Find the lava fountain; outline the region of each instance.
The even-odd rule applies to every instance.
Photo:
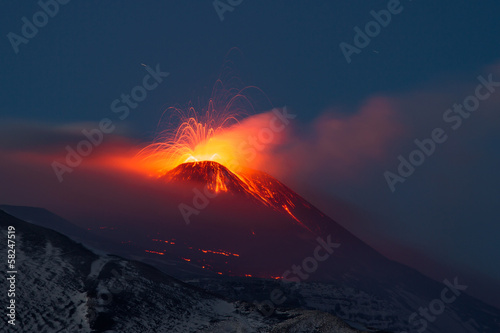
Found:
[[[239,164],[242,155],[238,153],[238,135],[232,137],[229,133],[231,128],[238,124],[248,114],[247,109],[253,109],[252,103],[243,90],[256,87],[248,87],[232,96],[228,101],[223,101],[222,107],[216,106],[222,104],[220,100],[211,99],[208,104],[208,108],[203,112],[197,112],[194,107],[190,107],[186,110],[174,107],[169,108],[163,113],[170,115],[169,128],[159,132],[154,142],[139,151],[138,156],[152,168],[157,176],[161,176],[175,167],[184,163],[206,161],[215,161],[231,169],[231,165]],[[172,124],[177,124],[174,129],[172,131]],[[162,125],[161,119],[158,126]]]
[[[175,108],[171,111],[177,112],[182,121],[175,131],[168,130],[162,131],[154,142],[141,150],[139,154],[145,161],[149,161],[156,165],[156,170],[160,176],[170,170],[183,163],[202,161],[216,161],[224,165],[230,158],[230,150],[226,142],[222,142],[216,139],[225,129],[238,121],[236,117],[231,115],[224,117],[220,116],[213,108],[211,101],[209,108],[203,116],[198,115],[192,106],[184,115],[181,110]]]

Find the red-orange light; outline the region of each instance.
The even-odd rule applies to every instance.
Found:
[[[145,252],[156,254],[160,255],[164,255],[164,253],[155,251],[145,250]]]

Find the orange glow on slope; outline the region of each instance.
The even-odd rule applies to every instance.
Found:
[[[155,251],[147,250],[145,250],[145,252],[157,254],[162,255],[164,255],[164,253]]]
[[[288,207],[289,206],[283,205],[282,206],[285,210],[287,212],[298,222],[301,223],[300,220],[299,220],[293,215]]]
[[[198,249],[202,252],[205,253],[209,253],[221,255],[226,256],[234,256],[239,257],[239,254],[233,253],[226,251],[221,251],[223,250],[216,251],[208,250]]]

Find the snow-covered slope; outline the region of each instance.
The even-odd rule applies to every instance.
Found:
[[[420,330],[425,326],[426,332],[442,333],[451,330],[455,333],[464,333],[475,332],[479,333],[500,331],[500,311],[461,292],[459,297],[449,304],[445,304],[443,311],[437,316],[431,315],[429,321],[419,314],[420,308],[427,308],[432,304],[439,306],[438,300],[446,286],[442,283],[434,281],[407,267],[387,260],[379,255],[359,256],[359,251],[352,251],[354,247],[344,255],[334,256],[350,243],[342,241],[342,246],[312,274],[310,279],[301,282],[300,286],[291,290],[290,285],[276,280],[235,277],[220,275],[205,269],[199,268],[191,262],[175,259],[172,252],[175,247],[170,245],[165,251],[165,255],[148,255],[147,262],[169,275],[185,281],[234,301],[258,302],[269,301],[272,292],[276,289],[283,291],[287,299],[280,307],[310,309],[327,312],[338,317],[359,329],[398,332],[406,331],[411,332]],[[139,249],[133,252],[128,244],[126,250],[118,253],[130,259],[144,261],[143,250]],[[93,268],[90,273],[85,273],[86,281],[100,277],[101,269]],[[108,244],[100,244],[94,239],[92,248],[110,253]],[[90,261],[92,266],[98,267],[109,261],[99,257]],[[250,252],[251,258],[263,264],[263,256]],[[312,254],[314,247],[303,253],[302,258]],[[263,324],[270,325],[275,324],[268,317]],[[232,325],[230,321],[221,321],[218,325]],[[196,235],[210,235],[208,231],[203,233],[191,231]],[[306,320],[312,320],[311,316],[301,316]],[[468,283],[458,277],[459,283]],[[36,223],[43,225],[44,221],[40,220]],[[113,264],[112,260],[103,269]],[[450,275],[449,280],[453,281],[454,277]],[[57,266],[64,267],[63,262]],[[277,261],[275,265],[284,263]],[[49,248],[55,248],[52,244]]]
[[[231,302],[175,279],[150,266],[114,256],[98,255],[61,234],[20,220],[0,210],[0,226],[1,230],[0,247],[7,250],[7,228],[12,225],[15,229],[16,255],[16,326],[8,324],[6,315],[2,316],[1,332],[59,332],[63,333],[90,332],[118,332],[129,333],[142,332],[289,332],[361,332],[351,328],[337,318],[326,313],[298,310],[284,311],[269,317],[263,316],[254,306],[243,302]],[[1,279],[0,290],[8,289],[6,280]]]
[[[276,289],[282,293],[280,299],[286,299],[279,307],[312,309],[330,313],[359,329],[388,332],[419,332],[440,333],[444,332],[463,333],[471,333],[500,332],[500,311],[480,301],[462,293],[450,303],[444,303],[442,310],[440,303],[442,295],[449,298],[454,294],[445,283],[435,288],[433,283],[428,285],[429,291],[425,293],[411,292],[412,288],[403,284],[382,286],[374,282],[372,286],[356,285],[352,283],[353,277],[339,278],[330,282],[302,282],[298,284],[266,279],[231,277],[194,279],[189,281],[193,285],[202,286],[206,289],[233,299],[237,299],[259,304],[266,314],[277,312],[278,305],[270,301]],[[431,319],[426,321],[426,316]]]

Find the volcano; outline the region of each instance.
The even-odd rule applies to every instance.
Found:
[[[138,214],[131,218],[132,224],[128,225],[122,220],[108,221],[119,229],[99,228],[99,234],[121,244],[122,250],[113,253],[123,257],[147,263],[178,279],[231,300],[241,300],[257,304],[262,313],[272,313],[269,309],[291,308],[302,308],[319,310],[333,314],[365,331],[398,332],[404,331],[453,332],[499,332],[500,311],[467,295],[464,291],[467,287],[460,277],[449,276],[443,281],[435,281],[404,265],[387,259],[278,180],[265,173],[249,169],[233,170],[213,161],[182,163],[153,181],[162,191],[155,191],[147,199],[157,199],[147,209],[158,211],[158,220]],[[424,320],[419,311],[434,306],[444,292],[456,296],[452,302],[446,304],[435,320]],[[190,223],[186,225],[181,207],[188,207]],[[36,216],[37,223],[43,225],[48,222],[45,217]],[[134,211],[132,206],[126,210],[127,214]]]
[[[206,161],[181,164],[164,175],[162,180],[185,188],[185,193],[179,195],[179,200],[186,202],[193,198],[194,189],[206,194],[206,204],[193,218],[193,223],[189,225],[190,233],[182,236],[203,248],[215,250],[221,253],[239,254],[226,256],[211,252],[203,252],[199,255],[190,255],[191,262],[197,262],[205,268],[225,276],[241,276],[277,279],[283,283],[279,290],[286,290],[290,282],[298,282],[300,286],[299,297],[301,305],[337,314],[346,320],[358,321],[361,316],[364,326],[393,331],[422,327],[422,323],[412,314],[420,307],[428,306],[430,301],[440,296],[443,290],[443,284],[428,278],[413,269],[388,259],[366,244],[284,184],[266,173],[254,170],[244,169],[234,172],[219,163]],[[470,323],[469,318],[481,318],[483,332],[496,330],[499,312],[464,294],[435,322],[426,323],[428,332],[442,332],[453,326],[455,332],[473,332],[477,329]],[[234,287],[247,291],[248,302],[263,288],[260,284],[252,287],[239,283],[223,289],[219,280],[215,280],[210,288],[225,295],[234,295]],[[265,303],[276,288],[268,286],[269,292],[263,299]],[[495,313],[492,317],[483,315],[484,311]],[[458,277],[449,277],[456,285]],[[287,293],[288,301],[295,297]],[[206,282],[199,285],[208,288]],[[483,309],[479,313],[475,308]]]
[[[183,214],[191,214],[190,232],[186,237],[202,248],[212,251],[234,253],[239,255],[228,258],[213,256],[199,256],[188,253],[183,254],[204,266],[217,272],[230,275],[283,278],[290,277],[295,274],[292,280],[303,279],[306,274],[308,279],[323,280],[342,275],[346,271],[363,271],[369,267],[373,268],[372,274],[382,274],[389,261],[324,214],[302,197],[284,184],[266,173],[254,170],[240,168],[237,173],[214,161],[184,163],[166,173],[161,179],[184,190],[179,192],[180,209],[187,209]],[[313,254],[319,244],[330,244],[325,249],[337,264],[333,268],[329,266],[318,267],[313,274],[290,273],[290,268]]]

